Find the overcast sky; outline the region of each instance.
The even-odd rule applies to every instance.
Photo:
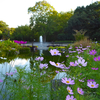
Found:
[[[0,20],[4,21],[5,22],[10,26],[8,27],[14,27],[14,28],[19,26],[27,24],[28,26],[29,24],[30,13],[29,15],[28,13],[28,8],[31,7],[35,6],[35,3],[39,1],[43,1],[41,0],[0,0]],[[59,12],[64,11],[64,12],[69,11],[71,11],[71,9],[74,10],[78,7],[76,6],[84,6],[89,5],[93,2],[98,1],[100,1],[100,0],[46,0],[49,4],[53,6],[55,9],[56,10]]]

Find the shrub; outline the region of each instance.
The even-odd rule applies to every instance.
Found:
[[[88,40],[86,36],[85,38],[79,41],[77,41],[72,45],[75,46],[79,46],[81,43],[83,47],[90,46],[92,45],[92,41]]]
[[[87,32],[83,30],[77,31],[79,30],[73,30],[77,33],[72,35],[74,36],[76,41],[84,40],[84,38],[87,37],[83,35]]]

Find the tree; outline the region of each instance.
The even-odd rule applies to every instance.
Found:
[[[0,22],[0,29],[3,33],[4,31],[4,30],[8,28],[8,26],[5,22],[1,21]]]
[[[14,32],[11,36],[11,39],[20,40],[27,41],[31,40],[32,35],[30,34],[32,34],[31,31],[30,27],[27,25],[23,26],[19,26],[16,28],[15,28]]]
[[[0,22],[0,29],[1,33],[0,34],[0,39],[4,38],[8,38],[7,37],[9,33],[9,29],[8,26],[5,22],[1,21]]]
[[[73,38],[72,33],[75,33],[74,30],[78,30],[78,31],[82,29],[85,30],[87,30],[86,35],[90,37],[88,38],[94,39],[95,37],[94,38],[95,35],[93,34],[97,33],[98,30],[99,32],[100,24],[100,2],[96,2],[94,3],[89,5],[85,7],[83,6],[81,7],[77,7],[75,11],[74,10],[74,15],[69,19],[68,23],[68,27],[66,27],[65,32],[69,34],[71,37],[69,38],[74,40],[74,36]]]
[[[37,32],[40,34],[38,35],[43,35],[45,42],[46,40],[46,34],[47,36],[46,30],[43,29],[46,27],[46,26],[48,18],[53,12],[54,11],[55,11],[54,7],[52,6],[48,3],[46,3],[48,2],[44,0],[42,1],[36,2],[35,6],[31,7],[28,8],[28,13],[32,13],[33,15],[32,17],[31,15],[30,22],[30,27],[32,28],[38,26],[39,29],[43,31],[39,32],[37,29],[36,33]],[[41,26],[43,27],[40,27]]]

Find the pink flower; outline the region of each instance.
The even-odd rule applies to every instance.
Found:
[[[90,68],[93,70],[98,70],[98,68]]]
[[[81,80],[79,79],[80,82],[84,82],[84,80]]]
[[[77,66],[77,64],[73,62],[70,62],[70,66]]]
[[[47,71],[44,71],[40,73],[41,76],[47,73],[45,72]]]
[[[72,85],[75,84],[73,79],[72,81],[71,78],[67,79],[68,78],[62,78],[62,83],[64,83],[70,85],[68,84]]]
[[[67,95],[66,98],[66,100],[76,100],[76,98],[74,98],[74,96]]]
[[[93,79],[88,79],[87,81],[89,82],[93,82],[95,80]]]
[[[63,69],[64,67],[64,65],[58,62],[57,63],[50,61],[49,62],[50,64],[56,67]]]
[[[79,57],[78,55],[76,56],[77,58],[82,60],[83,58],[84,57]]]
[[[14,42],[19,44],[23,44],[27,43],[27,41],[23,42],[25,41],[22,41],[14,40]]]
[[[44,58],[42,57],[36,57],[35,60],[38,61],[43,61]]]
[[[92,46],[87,46],[87,48],[88,48]]]
[[[77,88],[77,92],[82,95],[84,94],[84,92],[81,88]]]
[[[77,48],[79,47],[74,47]]]
[[[0,82],[2,82],[4,81],[0,79]]]
[[[42,64],[42,63],[39,65],[40,69],[41,69],[45,68],[46,70],[48,68],[48,64]]]
[[[71,45],[69,49],[72,49],[72,47]]]
[[[100,56],[96,57],[95,56],[94,61],[100,61]]]
[[[51,48],[50,52],[52,56],[57,55],[61,55],[61,53],[58,53],[60,52],[56,49],[54,49],[52,50]]]
[[[82,50],[87,50],[87,48],[82,48]]]
[[[69,55],[66,55],[66,57],[69,57]]]
[[[99,84],[95,84],[97,83],[94,81],[92,82],[87,82],[87,86],[91,88],[98,88]]]
[[[56,71],[54,72],[59,73],[59,71]]]
[[[17,70],[13,71],[15,72],[13,72],[8,73],[7,71],[6,75],[11,76],[9,75],[13,76],[13,74],[17,73]]]
[[[94,50],[90,50],[92,51],[89,51],[90,56],[91,55],[94,55],[98,52]]]
[[[67,90],[70,94],[73,94],[72,90],[68,85]]]

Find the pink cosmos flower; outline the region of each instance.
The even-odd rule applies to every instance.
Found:
[[[79,57],[78,55],[76,56],[77,58],[82,60],[83,58],[84,57]]]
[[[35,60],[38,61],[43,61],[44,58],[42,57],[36,57]]]
[[[80,51],[82,50],[77,48],[76,51]]]
[[[93,70],[98,70],[98,68],[90,68]]]
[[[100,56],[96,57],[95,56],[94,61],[100,61]]]
[[[45,68],[46,70],[48,68],[48,64],[42,64],[42,63],[39,65],[40,69],[41,69]]]
[[[58,62],[57,63],[50,61],[49,62],[50,64],[56,67],[63,69],[64,67],[64,65]]]
[[[66,55],[66,57],[69,57],[69,55]]]
[[[68,80],[65,76],[65,78],[62,78],[62,83],[63,83],[70,85],[68,84],[72,85],[75,84],[73,79],[72,81],[70,77]]]
[[[55,49],[52,50],[51,48],[50,52],[52,56],[57,55],[61,55],[61,53],[59,53],[59,50]]]
[[[79,79],[80,82],[84,82],[84,80]]]
[[[77,64],[73,62],[70,62],[70,66],[77,66]]]
[[[9,75],[13,76],[13,74],[17,73],[17,70],[16,70],[13,72],[8,73],[7,71],[6,75],[9,76],[11,76]]]
[[[77,92],[82,95],[84,94],[84,92],[81,88],[77,88]]]
[[[76,100],[76,98],[74,98],[74,96],[67,95],[66,98],[66,100]]]
[[[2,82],[4,81],[0,79],[0,82]]]
[[[55,72],[58,73],[60,72],[56,70]]]
[[[87,46],[87,48],[88,48],[92,46]]]
[[[47,73],[45,72],[47,71],[44,71],[40,73],[41,76]]]
[[[87,61],[86,63],[84,59],[77,59],[79,60],[74,62],[80,67],[82,67],[79,65],[85,66],[83,67],[87,66]]]
[[[82,50],[87,50],[87,48],[82,48]]]
[[[73,94],[72,90],[68,85],[67,90],[70,94]]]
[[[87,86],[91,88],[98,88],[99,84],[95,84],[97,83],[94,81],[92,82],[87,82]]]
[[[74,47],[77,48],[79,47]]]
[[[89,51],[90,56],[91,55],[94,55],[98,52],[94,50],[90,50],[92,51]]]
[[[67,71],[63,69],[62,69],[63,72]]]
[[[93,82],[95,80],[93,79],[88,79],[87,82]]]
[[[72,49],[72,46],[71,46],[67,49]]]
[[[82,48],[82,46],[78,47],[81,48]]]
[[[62,67],[64,67],[64,69],[69,69],[70,67],[71,66],[67,67],[66,66],[65,64],[62,64]]]

